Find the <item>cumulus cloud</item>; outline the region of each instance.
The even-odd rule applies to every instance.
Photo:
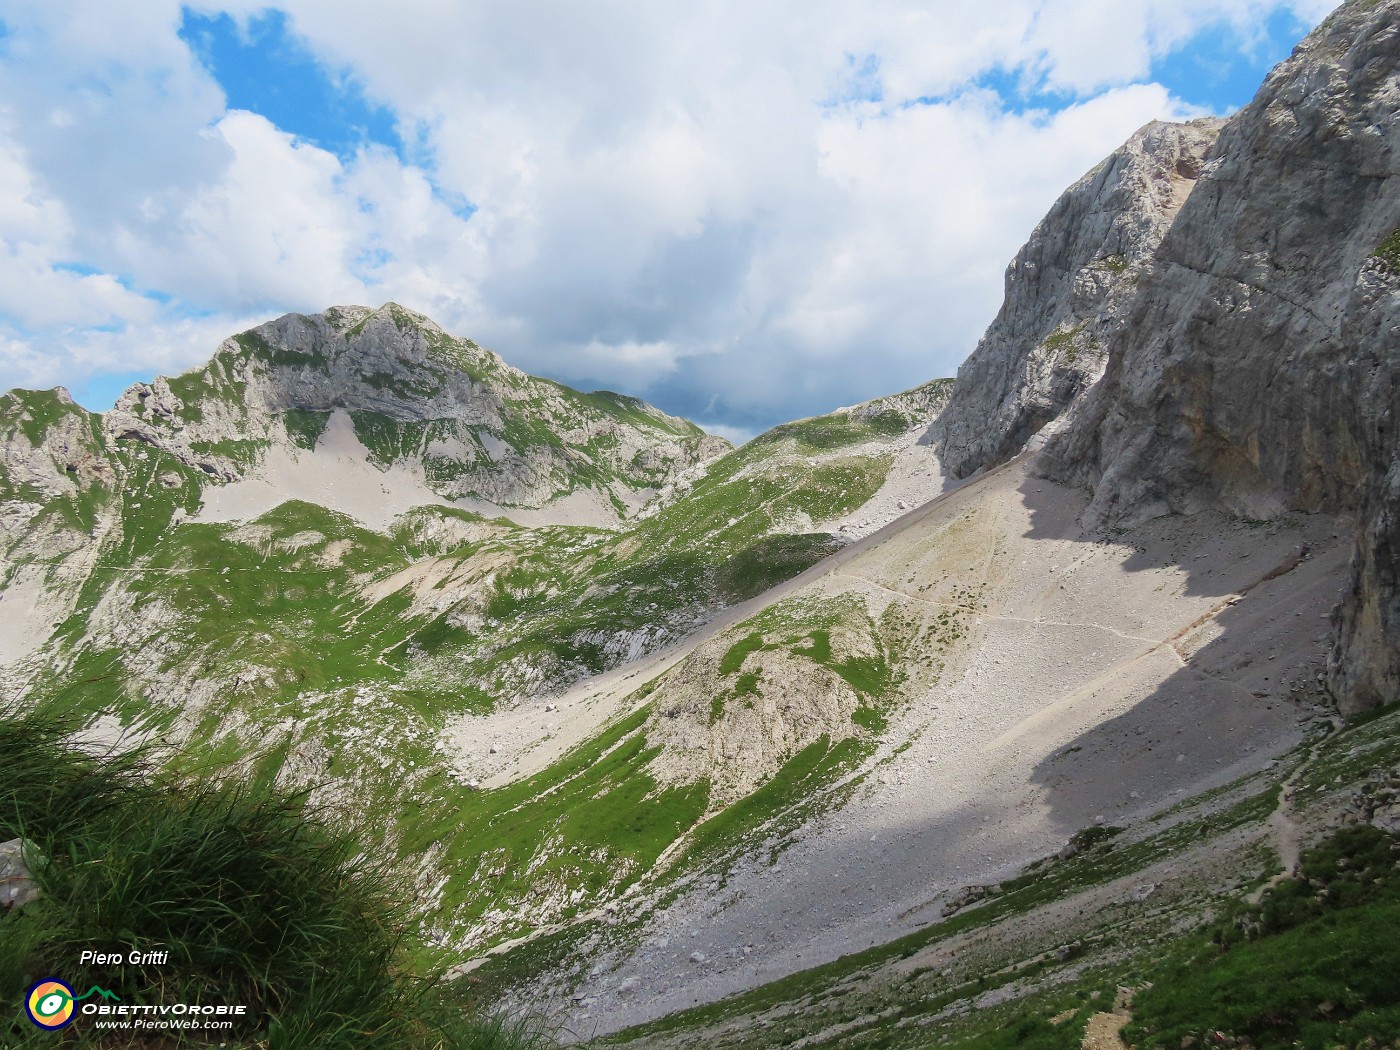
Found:
[[[1247,51],[1269,17],[1289,13],[1313,23],[1336,5],[1328,0],[991,0],[978,6],[946,0],[707,2],[679,7],[608,0],[584,6],[552,0],[497,4],[285,0],[285,24],[336,83],[351,83],[394,114],[403,146],[332,152],[234,104],[180,36],[182,6],[164,0],[128,7],[19,0],[6,6],[0,56],[0,384],[77,381],[94,372],[181,368],[202,360],[229,331],[280,312],[396,299],[497,350],[519,366],[582,385],[611,385],[739,433],[952,373],[996,308],[1005,263],[1057,194],[1145,122],[1194,112],[1151,78],[1154,62],[1204,32],[1231,33]],[[231,14],[247,28],[267,11],[263,0],[194,0],[193,11]],[[991,90],[995,76],[1023,85],[1019,99]]]

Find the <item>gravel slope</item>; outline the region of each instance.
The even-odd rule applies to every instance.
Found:
[[[1073,832],[1099,820],[1121,824],[1264,765],[1300,739],[1300,724],[1318,712],[1289,695],[1307,696],[1324,660],[1325,618],[1340,596],[1348,555],[1339,524],[1321,515],[1261,528],[1215,514],[1161,519],[1110,539],[1084,535],[1075,523],[1084,503],[1080,493],[1030,476],[1023,458],[942,496],[708,628],[706,635],[788,594],[859,592],[876,612],[888,602],[919,603],[924,581],[951,580],[978,592],[982,604],[972,630],[951,653],[940,680],[910,701],[891,724],[864,781],[843,808],[803,828],[773,865],[766,849],[740,859],[721,889],[701,884],[654,912],[643,894],[624,905],[641,947],[602,961],[567,1000],[568,1024],[581,1035],[611,1031],[740,990],[883,941],[938,918],[941,903],[967,884],[995,881],[1061,846]],[[537,1005],[560,1009],[560,986],[543,981]],[[631,668],[618,682],[630,692],[652,669]]]

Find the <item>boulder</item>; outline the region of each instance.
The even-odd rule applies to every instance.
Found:
[[[40,891],[33,875],[43,863],[42,855],[34,844],[23,838],[16,838],[0,844],[0,908],[6,911],[23,907],[39,897]]]

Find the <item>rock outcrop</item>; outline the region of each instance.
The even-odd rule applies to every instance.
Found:
[[[844,410],[854,422],[867,423],[889,418],[889,413],[895,413],[904,420],[907,426],[922,430],[934,422],[949,403],[952,393],[953,381],[948,379],[935,379],[905,391],[876,398]]]
[[[1317,510],[1355,514],[1359,523],[1351,593],[1338,612],[1329,682],[1345,712],[1394,701],[1400,690],[1400,287],[1400,1],[1353,0],[1340,8],[1271,74],[1254,101],[1225,126],[1195,188],[1144,270],[1125,321],[1109,342],[1106,373],[1062,432],[1051,438],[1040,467],[1047,475],[1084,484],[1094,492],[1084,520],[1090,526],[1130,524],[1155,515],[1218,507],[1254,519]]]
[[[42,856],[32,842],[22,838],[16,838],[0,844],[0,913],[23,907],[40,897],[40,891],[34,877],[36,871],[42,864]]]
[[[1045,427],[1063,415],[1103,374],[1109,342],[1122,330],[1131,313],[1138,282],[1206,164],[1223,121],[1204,119],[1184,124],[1152,122],[1062,195],[1006,270],[1004,304],[973,353],[959,369],[951,402],[929,432],[947,473],[958,478],[1009,459]]]
[[[46,636],[49,627],[68,615],[90,569],[101,539],[118,524],[117,500],[120,466],[104,447],[99,417],[75,404],[64,388],[45,391],[12,391],[0,396],[0,668],[25,656]]]

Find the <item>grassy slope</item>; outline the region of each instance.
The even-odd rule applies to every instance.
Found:
[[[151,752],[95,758],[67,743],[68,725],[47,718],[0,718],[0,837],[25,836],[45,861],[33,864],[42,895],[23,909],[0,915],[0,994],[17,1004],[33,982],[58,973],[79,993],[101,986],[124,1006],[241,1004],[248,1014],[235,1022],[238,1045],[306,1048],[375,1047],[483,1050],[544,1046],[532,1033],[465,1015],[442,996],[435,976],[425,979],[408,969],[406,888],[364,856],[367,843],[329,829],[301,796],[280,791],[265,777],[234,784],[151,773]],[[16,1012],[0,1019],[0,1040],[8,1047],[53,1045],[56,1036],[33,1027]],[[127,1046],[126,1037],[99,1032],[93,1019],[79,1015],[65,1034],[65,1046]],[[109,953],[167,953],[161,964],[111,966],[78,961],[83,949]],[[231,1033],[175,1030],[161,1046],[229,1045]]]
[[[1400,1032],[1400,936],[1400,838],[1366,825],[1342,829],[1304,857],[1299,877],[1281,882],[1256,906],[1234,906],[1221,921],[1174,946],[1171,959],[1152,975],[1152,986],[1138,997],[1128,1038],[1139,1045],[1180,1046],[1183,1040],[1203,1041],[1215,1030],[1248,1040],[1260,1050],[1323,1050],[1340,1044],[1354,1046],[1369,1038],[1386,1041]]]

